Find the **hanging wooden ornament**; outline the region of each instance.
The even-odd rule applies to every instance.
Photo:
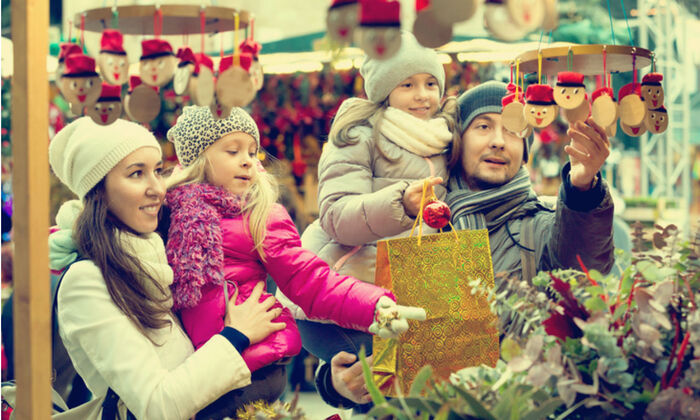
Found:
[[[618,92],[619,108],[619,117],[621,122],[630,127],[633,127],[641,125],[646,115],[646,106],[642,100],[640,95],[641,85],[637,83],[633,82],[622,87]]]
[[[565,72],[559,72],[557,76],[557,82],[553,92],[554,100],[560,108],[571,110],[580,108],[586,97],[585,86],[583,82],[584,78],[584,75],[576,72],[567,71]]]
[[[641,85],[641,96],[648,110],[660,108],[664,103],[664,91],[661,82],[664,76],[660,73],[649,73],[643,77]]]
[[[414,20],[413,33],[418,42],[425,47],[430,48],[437,48],[451,41],[453,34],[452,24],[444,24],[437,21],[432,8],[426,8],[416,13],[416,19]]]
[[[397,52],[401,45],[400,20],[400,3],[397,1],[375,0],[361,0],[360,5],[360,21],[358,26],[355,30],[355,36],[357,44],[364,50],[365,54],[371,58],[381,60],[387,59],[391,57]]]
[[[161,106],[161,99],[156,86],[150,86],[143,84],[140,76],[131,76],[129,83],[130,85],[129,92],[124,99],[124,109],[129,117],[133,120],[143,124],[147,124],[159,115]]]
[[[99,97],[94,105],[87,108],[87,114],[97,125],[110,125],[120,117],[122,112],[121,91],[121,85],[111,85],[103,82],[102,84],[100,97]]]
[[[190,47],[184,47],[178,49],[176,56],[179,61],[174,73],[173,82],[173,89],[176,95],[180,96],[186,94],[191,75],[194,71],[196,59]]]
[[[60,50],[58,59],[58,63],[55,75],[55,80],[59,82],[65,70],[65,60],[68,55],[77,54],[83,54],[82,48],[78,44],[72,43],[61,43],[60,46]],[[60,82],[59,84],[59,90],[61,87]]]
[[[515,83],[512,83],[512,65],[511,68],[511,82],[507,88],[508,94],[502,98],[502,123],[504,127],[512,133],[521,134],[525,134],[524,132],[528,127],[528,123],[524,115],[524,99],[518,83],[520,79],[519,74],[519,62],[516,62],[516,76]]]
[[[253,25],[254,21],[252,18],[249,25],[251,29],[251,36],[247,38],[240,44],[239,49],[242,53],[246,53],[251,55],[253,59],[250,66],[249,73],[255,90],[258,91],[262,88],[264,81],[264,75],[262,66],[259,61],[259,55],[262,47],[261,44],[253,40]]]
[[[429,9],[431,9],[436,22],[440,23],[445,26],[450,26],[456,23],[465,21],[471,18],[479,7],[483,4],[483,0],[430,0]]]
[[[171,46],[169,42],[159,39],[150,39],[142,41],[142,54],[140,58],[140,64],[139,71],[142,82],[150,86],[162,87],[171,81],[174,75],[177,59],[176,59]]]
[[[237,56],[229,56],[222,58],[220,62],[219,75],[216,82],[216,94],[217,102],[227,107],[242,107],[246,106],[254,99],[256,92],[248,70],[252,61],[252,57],[248,53]]]
[[[510,42],[522,39],[528,32],[520,26],[515,23],[505,6],[502,4],[502,0],[485,0],[484,9],[484,26],[499,40]]]
[[[105,29],[102,33],[100,44],[101,44],[100,54],[97,59],[97,63],[103,80],[112,85],[121,85],[127,83],[128,79],[128,61],[126,52],[123,47],[123,35],[119,30],[113,29]]]
[[[535,84],[528,86],[526,92],[526,104],[524,108],[524,115],[529,125],[539,128],[543,128],[551,124],[558,115],[558,108],[554,100],[552,87],[542,84]]]
[[[587,119],[591,114],[591,106],[588,100],[587,94],[584,93],[583,99],[577,108],[570,109],[562,108],[561,112],[563,117],[570,125],[578,121],[583,121]]]
[[[544,4],[544,14],[542,23],[541,28],[545,31],[551,31],[558,27],[558,21],[559,13],[557,7],[557,0],[542,0]]]
[[[59,88],[66,101],[71,104],[71,109],[75,114],[80,115],[84,112],[84,107],[93,105],[100,95],[101,89],[101,82],[99,76],[95,70],[95,60],[88,56],[81,54],[71,54],[66,57],[65,62],[65,69],[59,81]]]
[[[645,133],[647,130],[644,123],[635,126],[631,126],[624,123],[620,119],[620,127],[624,133],[630,136],[634,137],[638,137]]]
[[[614,124],[617,120],[618,114],[618,108],[617,104],[614,100],[614,94],[611,88],[607,87],[601,87],[593,92],[591,99],[592,101],[591,114],[595,123],[602,127],[607,127]]]
[[[665,107],[661,106],[661,107],[651,110],[647,110],[647,114],[644,121],[646,129],[652,134],[658,134],[662,133],[667,130],[668,124],[668,115]]]
[[[215,84],[213,72],[213,60],[205,54],[198,52],[195,56],[195,68],[194,72],[190,78],[188,90],[194,104],[201,106],[210,106],[214,97],[214,88]]]
[[[327,32],[330,38],[335,41],[342,44],[349,44],[353,39],[354,31],[358,22],[359,0],[333,0],[328,10],[326,20],[327,28]]]
[[[545,3],[541,0],[505,0],[506,8],[514,23],[526,32],[530,32],[537,28],[542,24],[545,14]]]

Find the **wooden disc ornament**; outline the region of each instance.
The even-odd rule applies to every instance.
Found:
[[[425,47],[430,48],[436,48],[446,44],[451,41],[453,34],[452,24],[444,24],[436,20],[433,9],[429,7],[417,12],[413,28],[413,33],[419,43]]]
[[[330,38],[335,41],[342,44],[348,44],[352,42],[355,29],[358,23],[359,4],[359,0],[333,0],[326,16],[327,32]]]
[[[641,85],[638,83],[629,83],[621,88],[618,93],[619,109],[619,117],[621,122],[630,127],[635,127],[641,125],[645,117],[647,108],[640,95],[640,91]]]
[[[128,116],[133,120],[143,124],[147,124],[158,116],[161,106],[161,100],[157,87],[143,84],[139,76],[130,76],[130,87],[129,92],[124,99],[124,108]]]
[[[229,56],[222,58],[220,63],[219,76],[216,82],[216,101],[226,107],[243,107],[248,105],[254,98],[257,91],[254,86],[248,70],[252,61],[250,54],[242,53],[239,57]],[[239,63],[235,63],[235,58],[239,58]]]
[[[525,118],[529,125],[533,127],[542,128],[546,127],[552,123],[556,118],[558,114],[558,107],[553,97],[553,90],[550,86],[542,84],[534,84],[529,86],[526,91],[526,104],[523,110]]]
[[[177,60],[169,43],[169,42],[159,39],[142,40],[142,54],[140,60],[140,64],[139,71],[142,82],[150,86],[162,87],[169,83],[172,79],[174,75]]]
[[[88,56],[81,54],[72,54],[66,57],[64,73],[59,81],[59,89],[66,100],[71,106],[71,111],[78,115],[83,113],[84,107],[93,105],[99,97],[101,92],[101,81],[95,69],[95,60]]]
[[[199,106],[208,106],[212,104],[214,97],[214,87],[215,85],[213,71],[213,62],[209,56],[198,52],[195,56],[196,60],[195,71],[190,78],[188,90],[193,103]]]
[[[100,44],[101,48],[97,60],[97,64],[99,68],[102,79],[112,85],[122,85],[128,82],[128,60],[126,52],[123,47],[123,36],[120,31],[113,29],[105,29],[102,33]]]
[[[559,72],[557,76],[557,82],[553,91],[553,96],[555,101],[560,108],[570,110],[579,109],[585,100],[586,95],[584,82],[583,84],[584,74],[568,71],[566,72]]]
[[[121,85],[110,85],[106,83],[102,83],[101,92],[100,96],[94,105],[87,108],[87,114],[97,125],[110,125],[120,117],[122,112],[121,93]]]
[[[363,49],[366,55],[374,59],[383,60],[392,57],[399,49],[401,45],[400,18],[400,3],[395,1],[388,2],[382,1],[366,1],[361,3],[360,12],[360,21],[358,26],[355,30],[355,36],[358,46]]]
[[[651,110],[647,110],[647,114],[644,123],[647,130],[652,134],[660,134],[667,130],[668,124],[668,115],[665,107],[662,106],[658,108]]]
[[[510,42],[522,39],[528,32],[514,22],[506,7],[501,3],[494,0],[486,0],[484,11],[484,26],[499,40]]]
[[[474,15],[476,11],[483,2],[483,0],[431,0],[428,9],[432,10],[432,15],[436,22],[440,23],[444,26],[450,26],[456,23],[468,20]]]
[[[643,77],[641,85],[641,96],[648,110],[660,108],[664,103],[664,91],[661,82],[663,79],[663,75],[659,73],[649,73]]]
[[[196,59],[192,51],[189,47],[179,48],[176,56],[179,61],[174,73],[173,82],[173,89],[176,95],[181,96],[187,93],[187,89],[189,84],[189,79],[194,71]]]
[[[545,6],[543,0],[505,0],[506,4],[506,8],[514,23],[526,32],[530,32],[537,28],[542,24],[545,14]]]
[[[502,98],[502,124],[507,130],[513,133],[520,134],[529,127],[524,115],[524,107],[522,93],[518,92],[517,94],[514,92],[507,95]]]
[[[563,117],[570,125],[578,121],[585,121],[591,114],[591,106],[588,101],[587,94],[584,94],[584,99],[577,108],[571,109],[562,108],[561,111]]]
[[[614,94],[611,88],[607,87],[603,87],[594,91],[591,98],[592,99],[591,114],[595,123],[602,127],[607,127],[612,125],[616,122],[618,115],[618,108],[617,104],[614,100]]]
[[[249,53],[252,57],[252,61],[250,65],[249,72],[254,89],[258,91],[262,88],[264,81],[264,75],[262,66],[259,60],[259,54],[262,47],[261,44],[256,42],[250,37],[245,40],[240,44],[239,49],[241,53]]]
[[[638,137],[645,133],[647,130],[644,123],[634,126],[630,126],[624,123],[620,119],[620,127],[624,133],[632,137]]]

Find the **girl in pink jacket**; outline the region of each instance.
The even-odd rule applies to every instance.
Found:
[[[171,211],[166,252],[175,275],[172,287],[175,309],[179,311],[183,325],[197,349],[224,327],[225,301],[237,291],[237,300],[242,301],[249,296],[254,286],[269,274],[283,293],[298,305],[309,317],[330,320],[344,327],[386,335],[398,334],[408,327],[401,308],[395,305],[395,297],[385,289],[333,272],[326,263],[311,252],[302,248],[297,230],[287,211],[277,203],[277,190],[275,178],[264,171],[256,157],[260,147],[258,129],[253,119],[242,109],[234,107],[226,119],[214,119],[209,107],[188,106],[168,132],[168,139],[174,143],[176,152],[183,169],[169,178],[166,202]],[[301,339],[294,320],[286,307],[275,321],[284,323],[286,327],[245,350],[241,355],[252,372],[286,357],[295,355],[301,350]]]

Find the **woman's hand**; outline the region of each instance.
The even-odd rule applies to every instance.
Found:
[[[422,196],[424,180],[422,179],[411,183],[404,192],[402,201],[406,214],[411,217],[416,217],[418,213],[420,206]],[[429,187],[441,184],[444,180],[440,177],[428,177],[428,181]]]
[[[224,322],[225,326],[229,326],[236,329],[247,337],[252,345],[261,341],[271,334],[285,328],[285,324],[278,322],[272,322],[272,320],[277,318],[282,312],[282,308],[272,308],[276,301],[274,297],[270,296],[261,303],[260,300],[264,286],[264,282],[259,282],[255,287],[250,295],[245,301],[238,305],[235,304],[238,293],[237,289],[229,300],[227,306],[227,310]]]

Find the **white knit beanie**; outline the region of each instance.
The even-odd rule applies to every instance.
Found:
[[[374,103],[379,103],[385,100],[397,85],[410,76],[421,73],[429,73],[437,79],[441,97],[444,93],[445,83],[445,75],[444,68],[434,50],[420,45],[411,32],[402,31],[401,46],[395,55],[385,60],[374,59],[366,57],[360,69],[360,73],[364,80],[364,86],[368,99]]]
[[[124,158],[136,150],[145,147],[152,147],[161,152],[161,148],[155,137],[145,128],[138,124],[118,118],[114,123],[104,126],[96,124],[91,118],[86,116],[75,120],[56,134],[49,146],[49,159],[52,170],[62,182],[81,199],[97,184]]]

